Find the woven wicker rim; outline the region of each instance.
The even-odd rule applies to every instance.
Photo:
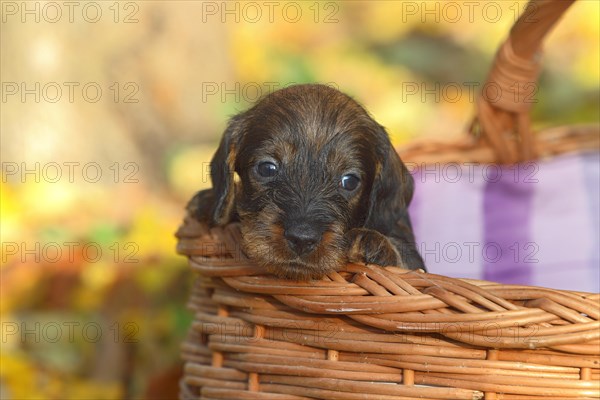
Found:
[[[493,336],[496,348],[526,348],[533,349],[543,347],[580,354],[600,355],[600,314],[598,294],[513,285],[507,285],[484,281],[452,278],[392,267],[383,268],[369,265],[349,264],[341,271],[331,273],[319,284],[277,279],[247,260],[233,258],[230,252],[238,253],[240,229],[238,224],[210,229],[190,218],[178,233],[178,253],[190,256],[190,266],[204,277],[219,277],[230,287],[245,293],[270,295],[287,306],[305,312],[320,314],[345,315],[362,323],[391,332],[431,332],[440,333],[458,342],[475,345],[486,345]],[[516,343],[510,328],[517,325],[528,328],[528,338]],[[477,323],[494,320],[499,330],[485,333]],[[462,323],[456,332],[444,332],[442,324]],[[462,331],[481,332],[476,335],[460,337]],[[523,302],[519,306],[511,302]],[[452,308],[452,312],[440,311]]]
[[[196,314],[193,330],[183,349],[187,365],[183,391],[201,387],[202,398],[351,398],[347,384],[366,398],[378,399],[431,398],[482,398],[483,393],[505,393],[507,398],[527,398],[518,396],[543,396],[547,398],[600,398],[600,294],[594,294],[453,278],[400,269],[351,264],[319,281],[301,282],[277,279],[241,257],[239,251],[240,230],[237,224],[211,229],[189,217],[177,233],[179,239],[178,252],[189,257],[191,267],[201,275],[189,304]],[[300,397],[272,397],[277,393]]]

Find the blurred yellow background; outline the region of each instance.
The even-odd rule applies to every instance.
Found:
[[[522,1],[421,2],[403,1],[243,2],[186,1],[2,2],[1,6],[1,106],[0,117],[2,169],[1,202],[2,280],[1,284],[2,340],[0,398],[12,399],[114,399],[142,397],[153,378],[178,362],[178,347],[191,319],[184,307],[191,278],[184,258],[176,256],[174,233],[182,217],[184,204],[195,191],[209,186],[207,166],[228,118],[268,92],[293,83],[327,82],[357,98],[389,132],[396,146],[418,138],[462,135],[473,113],[477,86],[484,80],[495,51],[526,4]],[[599,38],[600,3],[595,0],[578,1],[548,38],[534,117],[537,126],[599,121]]]

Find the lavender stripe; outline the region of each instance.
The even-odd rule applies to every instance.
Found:
[[[593,192],[598,190],[598,174],[593,181],[593,170],[599,168],[593,165],[594,157],[590,160],[580,154],[566,154],[542,163],[537,176],[540,182],[534,194],[533,211],[530,220],[531,239],[539,246],[533,254],[536,263],[532,266],[535,270],[533,284],[551,288],[588,290],[590,282],[598,285],[598,224],[597,213],[598,201],[594,202]],[[563,273],[559,272],[562,267]]]
[[[597,244],[600,243],[600,154],[596,152],[592,153],[587,153],[582,155],[584,169],[583,173],[588,196],[591,224],[591,230],[590,234],[592,243],[596,243],[590,248],[590,262],[588,266],[589,274],[585,274],[590,278],[588,281],[591,286],[588,290],[596,293],[600,291],[600,246]]]
[[[531,243],[530,234],[530,216],[535,184],[529,178],[533,167],[531,163],[517,166],[490,166],[485,174],[487,181],[484,193],[483,205],[485,218],[484,223],[484,279],[503,283],[526,284],[531,284],[532,278],[532,264],[524,262],[524,258],[520,256],[524,247]]]
[[[534,271],[534,285],[539,286],[564,290],[571,290],[597,293],[600,280],[598,264],[592,267],[589,258],[585,260],[571,260],[568,264],[562,263],[545,263],[537,266]]]
[[[417,170],[414,175],[416,191],[410,209],[417,245],[429,271],[447,276],[482,279],[482,259],[483,217],[482,210],[484,181],[478,168],[473,171],[468,168],[456,165],[462,169],[459,179],[445,179],[440,166],[437,171],[431,171],[436,166],[430,166],[430,171]],[[455,176],[454,172],[448,175]]]

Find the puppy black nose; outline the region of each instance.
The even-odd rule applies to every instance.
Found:
[[[291,249],[295,251],[299,255],[309,254],[317,245],[321,238],[321,233],[311,225],[306,223],[300,223],[302,224],[294,225],[285,229],[284,235]]]

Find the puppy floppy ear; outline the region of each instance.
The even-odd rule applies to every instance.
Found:
[[[239,114],[231,118],[223,135],[219,146],[211,161],[210,168],[210,172],[213,189],[213,194],[214,200],[211,212],[212,223],[216,225],[224,225],[231,221],[234,211],[235,183],[234,184],[235,163],[239,141],[242,134],[241,132],[244,124],[244,114]]]
[[[380,162],[376,166],[376,173],[370,195],[367,218],[364,226],[385,233],[389,232],[399,223],[405,224],[410,230],[411,226],[407,208],[412,198],[414,190],[414,179],[390,143],[388,136],[383,127],[380,127],[377,137],[377,151]]]

